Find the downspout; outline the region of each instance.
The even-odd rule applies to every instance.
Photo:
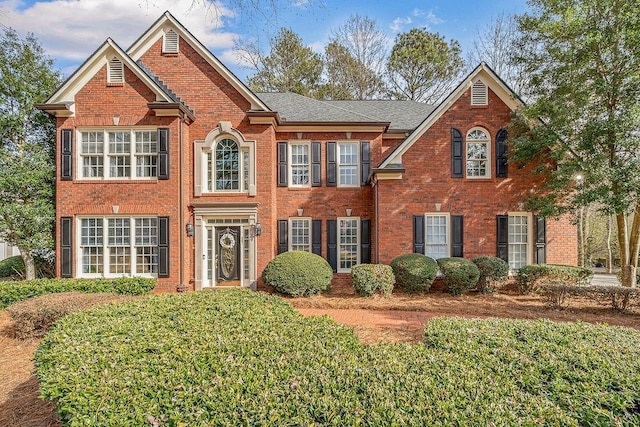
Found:
[[[379,221],[378,194],[378,190],[379,186],[376,179],[373,180],[375,189],[374,196],[374,201],[375,223],[375,239],[376,243],[375,248],[375,262],[379,264]]]
[[[184,218],[184,174],[183,161],[184,163],[183,154],[183,133],[184,115],[180,118],[179,127],[179,186],[180,210],[179,214],[180,238],[180,271],[178,288],[183,289],[185,288],[184,279],[185,257],[184,258],[185,246],[184,241],[185,237],[183,234],[185,229]]]

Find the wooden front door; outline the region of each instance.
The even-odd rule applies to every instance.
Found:
[[[240,226],[215,227],[216,257],[216,286],[241,286],[241,266],[240,262],[241,246]]]

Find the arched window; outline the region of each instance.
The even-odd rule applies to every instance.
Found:
[[[222,191],[226,190],[233,191],[238,191],[240,188],[240,168],[238,144],[232,139],[226,138],[219,141],[215,146],[215,159],[212,159],[213,179],[215,183],[215,191]]]
[[[466,172],[467,178],[489,178],[491,174],[490,151],[490,139],[489,134],[484,128],[473,128],[467,133],[466,140]]]

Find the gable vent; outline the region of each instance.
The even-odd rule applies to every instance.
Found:
[[[168,30],[164,35],[163,49],[163,53],[178,53],[178,34],[172,30]]]
[[[108,83],[124,83],[124,70],[123,63],[118,59],[114,57],[109,61],[108,72]]]
[[[481,80],[477,80],[473,85],[471,91],[471,105],[488,105],[488,88]]]

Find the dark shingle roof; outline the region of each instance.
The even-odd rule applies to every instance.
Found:
[[[434,106],[412,101],[382,101],[376,100],[354,101],[327,101],[317,100],[293,93],[288,92],[284,93],[255,93],[272,111],[278,112],[282,120],[290,122],[361,122],[390,123],[389,129],[400,130],[412,130],[420,124],[434,108]]]
[[[175,102],[181,104],[188,109],[191,114],[194,114],[193,110],[188,106],[184,100],[183,100],[174,92],[149,68],[140,60],[136,61],[136,62],[140,69],[158,84],[169,98]]]

